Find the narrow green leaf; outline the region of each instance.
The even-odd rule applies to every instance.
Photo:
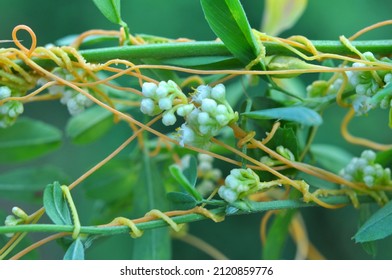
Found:
[[[167,196],[168,200],[173,203],[173,208],[177,210],[186,210],[191,209],[197,206],[197,202],[194,197],[186,193],[176,192],[171,192],[167,194]]]
[[[361,227],[371,216],[372,215],[371,204],[363,204],[360,206],[359,213],[359,227]],[[368,242],[365,242],[361,243],[362,247],[363,248],[365,252],[374,257],[376,256],[377,250],[376,241],[372,241]]]
[[[66,132],[67,136],[71,138],[73,143],[78,144],[87,144],[92,142],[98,139],[107,133],[114,124],[113,121],[113,114],[107,110],[103,108],[98,106],[93,107],[88,109],[83,112],[82,113],[71,118],[67,124],[66,128]]]
[[[110,21],[117,24],[121,24],[122,21],[121,16],[121,4],[120,0],[93,0],[93,1],[98,8],[105,17]]]
[[[190,184],[193,188],[196,186],[197,176],[197,159],[194,157],[196,156],[191,155],[189,161],[189,165],[188,167],[184,169],[183,173],[184,175],[187,179]]]
[[[322,124],[322,119],[320,115],[315,111],[306,107],[297,106],[295,107],[283,107],[254,111],[247,113],[243,113],[244,116],[254,119],[275,119],[279,120],[292,121],[307,126],[318,126]]]
[[[60,186],[59,182],[53,182],[55,183],[47,185],[44,191],[43,202],[46,213],[55,224],[62,225],[72,225],[72,221],[70,213],[67,202],[64,196]]]
[[[0,129],[0,163],[7,163],[25,161],[44,155],[54,150],[60,146],[61,140],[61,132],[56,128],[48,124],[38,121],[26,118],[21,118],[12,126],[5,129]]]
[[[392,234],[392,200],[390,202],[373,214],[361,227],[358,231],[353,238],[354,238],[356,242],[360,243],[372,241],[384,238]]]
[[[392,108],[390,108],[389,113],[389,127],[392,128]]]
[[[265,3],[263,18],[262,26],[261,30],[269,35],[275,36],[288,29],[292,27],[297,21],[303,13],[307,5],[307,0],[266,0]]]
[[[354,156],[350,153],[343,149],[338,146],[331,145],[327,144],[313,144],[311,147],[311,151],[314,157],[317,161],[319,163],[325,168],[335,173],[337,173],[342,169],[347,166],[347,165],[351,160]]]
[[[245,65],[247,65],[261,53],[260,47],[253,34],[240,1],[236,0],[201,0],[201,3],[206,19],[214,33],[221,39],[229,51]]]
[[[273,260],[277,260],[282,258],[281,254],[284,248],[288,235],[289,226],[293,217],[297,210],[295,209],[290,209],[288,210],[284,210],[279,212],[275,218],[268,231],[265,245],[264,245],[262,253],[263,259]]]
[[[63,259],[66,260],[84,260],[85,258],[84,246],[80,238],[76,238],[69,247],[65,254]]]
[[[168,207],[168,203],[164,186],[164,182],[153,158],[150,158],[146,149],[140,157],[139,157],[142,163],[142,169],[139,173],[139,180],[134,189],[133,208],[132,217],[139,217],[143,216],[148,212],[154,209],[157,209],[161,211],[166,211]],[[160,228],[147,231],[144,232],[143,236],[134,240],[133,255],[133,259],[162,260],[171,258],[171,248],[170,237],[168,228]]]
[[[41,202],[42,200],[42,193],[48,182],[52,182],[57,180],[63,182],[68,182],[69,178],[61,169],[54,166],[41,166],[37,167],[26,167],[10,171],[0,174],[0,197],[11,199],[18,201]]]
[[[200,193],[196,190],[192,184],[184,174],[180,167],[178,165],[174,164],[175,165],[171,165],[169,168],[171,174],[182,187],[184,187],[185,190],[194,197],[195,197],[197,201],[203,200],[202,199],[202,197]]]

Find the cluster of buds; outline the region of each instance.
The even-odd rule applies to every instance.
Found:
[[[391,101],[391,94],[382,99],[377,101],[371,98],[375,95],[387,85],[391,82],[392,78],[392,73],[388,71],[348,71],[346,72],[350,86],[354,89],[356,93],[353,100],[352,104],[355,111],[357,115],[361,115],[365,114],[370,110],[379,107],[384,108],[388,108],[392,106]],[[369,52],[365,52],[364,57],[369,61],[377,61],[373,54]],[[366,67],[367,65],[363,63],[356,62],[352,64],[352,67],[357,68],[362,67]],[[390,63],[389,59],[385,58],[382,58],[381,61]]]
[[[229,203],[233,203],[237,200],[241,199],[264,188],[264,185],[260,181],[259,177],[252,169],[246,168],[248,169],[232,169],[230,173],[225,180],[225,185],[220,187],[218,193],[220,197]]]
[[[214,158],[212,156],[205,154],[198,154],[198,168],[197,166],[198,173],[198,177],[202,180],[196,187],[200,194],[201,193],[203,197],[205,197],[212,193],[216,186],[217,186],[217,182],[221,179],[222,175],[221,170],[213,167],[213,162]]]
[[[2,100],[8,98],[12,96],[17,96],[17,94],[13,94],[12,90],[9,87],[5,86],[1,86],[0,89],[0,128],[6,128],[14,124],[19,115],[23,113],[24,110],[23,103],[19,101],[14,100],[10,100],[3,103],[1,103]]]
[[[204,147],[208,144],[210,139],[218,134],[222,128],[238,119],[238,115],[227,102],[225,93],[226,91],[223,84],[219,84],[213,87],[206,85],[198,86],[190,101],[174,81],[169,80],[168,82],[161,81],[158,85],[151,83],[144,83],[142,87],[142,93],[144,97],[141,102],[141,111],[145,114],[152,116],[162,113],[162,123],[167,126],[175,124],[177,120],[175,113],[179,116],[184,118],[185,122],[181,126],[179,130],[179,141],[180,145],[190,145],[200,147]]]
[[[49,88],[48,92],[53,95],[61,95],[60,102],[65,105],[66,105],[68,110],[71,115],[77,115],[83,112],[87,108],[94,104],[88,97],[82,94],[75,90],[63,85],[54,85]],[[59,77],[63,78],[64,80],[71,81],[75,80],[75,77],[66,70],[62,68],[56,68],[51,72]],[[38,81],[39,86],[44,84],[48,81],[43,78]],[[84,90],[89,91],[85,88]]]
[[[372,187],[376,185],[389,185],[392,183],[391,178],[391,170],[388,168],[383,168],[379,163],[375,163],[376,155],[373,151],[369,150],[364,150],[359,158],[355,157],[350,162],[345,168],[340,171],[340,176],[349,181],[354,182],[359,182],[363,183],[368,187]]]

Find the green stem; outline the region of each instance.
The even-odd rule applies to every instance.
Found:
[[[291,209],[296,208],[311,207],[318,206],[314,203],[307,203],[300,200],[276,200],[278,201],[258,202],[246,202],[251,209],[251,211],[237,211],[226,216],[248,214],[268,211],[270,210]],[[23,232],[69,232],[71,233],[75,230],[73,225],[36,224],[21,224],[23,225],[9,226],[4,226],[0,227],[0,234]],[[98,226],[82,226],[80,229],[80,234],[103,235],[111,235],[129,233],[129,228],[126,226],[110,226],[106,227]],[[194,222],[207,219],[208,218],[200,214],[187,214],[185,215],[177,216],[172,218],[173,221],[178,224]],[[168,226],[166,222],[162,220],[147,221],[149,222],[138,223],[137,226],[140,230],[146,230]],[[350,198],[346,196],[334,196],[324,198],[321,200],[327,203],[337,205],[351,203]],[[374,201],[370,196],[358,196],[358,198],[361,203],[368,203]],[[213,214],[221,214],[225,209],[223,206],[209,211]]]
[[[161,60],[165,59],[191,57],[205,57],[218,56],[225,57],[232,60],[226,68],[236,68],[244,66],[238,60],[234,59],[232,55],[222,42],[208,41],[200,41],[196,42],[190,42],[168,43],[143,45],[102,48],[83,50],[79,53],[89,62],[96,63],[103,63],[112,59],[123,59],[131,61],[138,59],[156,59]],[[369,51],[375,54],[384,55],[392,54],[392,40],[374,40],[372,41],[353,41],[352,45],[361,52]],[[317,50],[321,52],[344,55],[354,55],[351,51],[339,41],[312,41]],[[276,54],[283,55],[292,55],[291,52],[281,45],[273,42],[263,42],[268,55],[272,55]],[[54,61],[43,59],[33,59],[36,63],[45,68],[51,68],[55,66]],[[29,68],[23,62],[18,63],[25,69]]]

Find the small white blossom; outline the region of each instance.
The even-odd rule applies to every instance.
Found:
[[[204,112],[213,113],[211,114],[215,113],[215,112],[217,108],[217,104],[215,100],[208,98],[204,99],[202,101],[201,107]]]
[[[155,104],[153,100],[149,98],[143,98],[141,102],[141,106],[140,108],[143,113],[152,116],[154,114],[155,108]]]
[[[211,93],[211,97],[218,101],[223,102],[225,101],[225,94],[226,90],[224,85],[223,84],[219,84],[212,88]]]
[[[174,124],[176,122],[176,118],[174,114],[169,111],[163,114],[162,122],[165,126],[169,126]]]
[[[172,107],[172,100],[170,98],[166,97],[160,99],[158,105],[159,103],[159,108],[163,110],[170,110]]]
[[[154,83],[146,82],[142,84],[142,92],[143,96],[150,98],[154,97],[156,93],[157,87],[158,86]]]

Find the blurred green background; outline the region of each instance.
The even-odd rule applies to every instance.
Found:
[[[26,24],[34,30],[38,38],[39,45],[44,45],[70,34],[77,34],[90,29],[118,29],[105,19],[91,1],[87,0],[50,1],[46,0],[0,0],[0,40],[11,39],[12,29],[19,24]],[[174,38],[184,37],[200,40],[214,40],[215,36],[204,19],[199,1],[169,0],[122,0],[123,18],[128,24],[132,33],[150,34]],[[364,0],[336,0],[322,1],[310,0],[306,11],[295,27],[280,36],[303,35],[314,40],[337,40],[339,35],[349,36],[365,26],[390,18],[392,2],[381,0],[368,1]],[[310,239],[327,259],[367,259],[372,258],[351,240],[358,227],[358,212],[350,208],[340,210],[308,209],[301,211],[305,218]],[[260,259],[259,225],[262,214],[228,218],[224,223],[216,224],[210,221],[194,223],[190,225],[191,233],[214,245],[231,259]],[[60,150],[28,164],[32,166],[37,163],[48,163],[62,167],[73,178],[79,176],[89,167],[103,158],[127,137],[129,130],[120,125],[101,140],[89,146],[72,146],[66,140]],[[390,142],[392,135],[387,123],[387,112],[378,112],[355,121],[351,129],[354,135],[362,135],[381,142]],[[363,148],[349,145],[340,137],[339,126],[344,111],[336,107],[331,107],[324,116],[326,121],[321,127],[316,139],[316,143],[327,143],[339,145],[358,155]],[[133,242],[127,235],[104,239],[96,243],[87,252],[87,258],[98,259],[128,259],[131,253],[125,249]],[[26,108],[26,114],[63,128],[69,116],[64,106],[55,103],[29,104]],[[259,28],[263,11],[264,0],[242,0],[252,28]],[[173,258],[178,259],[205,259],[210,257],[179,241],[173,241]],[[53,244],[42,247],[40,258],[62,258],[63,252],[58,245]],[[379,242],[378,259],[392,259],[392,238]],[[390,39],[391,28],[384,27],[362,37],[361,39]],[[88,205],[80,205],[81,218],[87,221],[92,214],[88,214]],[[284,258],[292,258],[294,250],[293,245],[288,245]],[[1,210],[6,211],[13,205],[9,202],[0,200]],[[0,166],[0,170],[11,170],[21,165]],[[77,190],[75,196],[80,201],[84,201],[82,190]],[[37,209],[32,205],[25,205],[27,211]],[[25,39],[25,45],[30,40]]]

